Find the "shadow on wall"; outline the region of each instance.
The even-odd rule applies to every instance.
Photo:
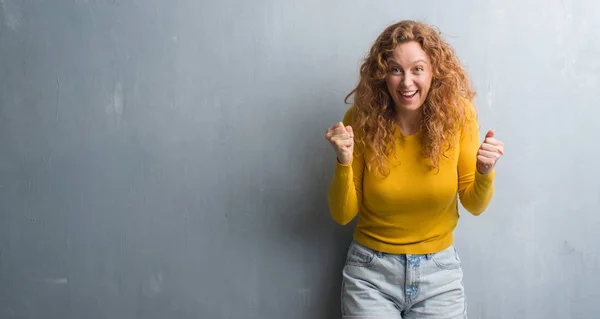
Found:
[[[278,291],[273,300],[279,300],[284,304],[279,307],[292,318],[340,318],[340,295],[342,272],[348,246],[352,238],[353,222],[345,226],[338,225],[331,217],[327,202],[327,193],[332,177],[335,160],[335,154],[328,142],[324,139],[325,129],[341,119],[348,106],[341,103],[332,92],[319,92],[326,97],[313,96],[303,101],[298,93],[299,104],[290,106],[290,121],[285,121],[285,128],[275,126],[273,133],[280,134],[274,144],[281,145],[282,157],[277,159],[286,163],[280,174],[273,170],[266,175],[274,179],[267,184],[273,187],[264,198],[275,199],[271,207],[267,207],[269,217],[274,224],[269,225],[268,230],[276,230],[271,239],[277,243],[277,251],[263,252],[269,255],[269,260],[285,257],[279,264],[285,265],[283,270],[265,274],[261,280],[280,279],[285,282],[293,282],[294,287],[282,286],[292,291]],[[282,287],[279,282],[272,285]],[[315,106],[309,109],[306,105]]]

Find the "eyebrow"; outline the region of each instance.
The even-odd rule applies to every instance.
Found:
[[[418,63],[420,62],[426,64],[428,64],[426,60],[422,59],[419,59],[411,63],[414,64]],[[397,61],[392,58],[391,58],[388,60],[392,63],[400,65],[401,64],[397,62]]]

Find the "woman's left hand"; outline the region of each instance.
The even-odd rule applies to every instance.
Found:
[[[477,156],[477,162],[476,166],[478,171],[482,174],[486,174],[490,173],[493,169],[498,160],[504,153],[503,148],[504,144],[494,138],[494,130],[492,129],[487,132],[487,133],[483,142],[478,151]]]

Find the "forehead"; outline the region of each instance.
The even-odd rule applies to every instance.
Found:
[[[414,63],[418,61],[422,61],[428,63],[430,61],[428,56],[419,43],[414,41],[409,42],[401,43],[397,45],[391,53],[388,59],[391,62],[402,64],[409,64]]]

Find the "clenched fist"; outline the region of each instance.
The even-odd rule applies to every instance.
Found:
[[[326,135],[326,139],[330,142],[336,152],[338,161],[342,164],[348,164],[352,161],[354,142],[354,136],[353,131],[351,126],[344,126],[342,122],[338,122],[337,124],[327,129]]]
[[[498,160],[504,153],[503,148],[504,144],[494,138],[494,130],[489,130],[486,135],[484,140],[478,151],[477,156],[477,170],[482,174],[487,174],[491,172]]]

